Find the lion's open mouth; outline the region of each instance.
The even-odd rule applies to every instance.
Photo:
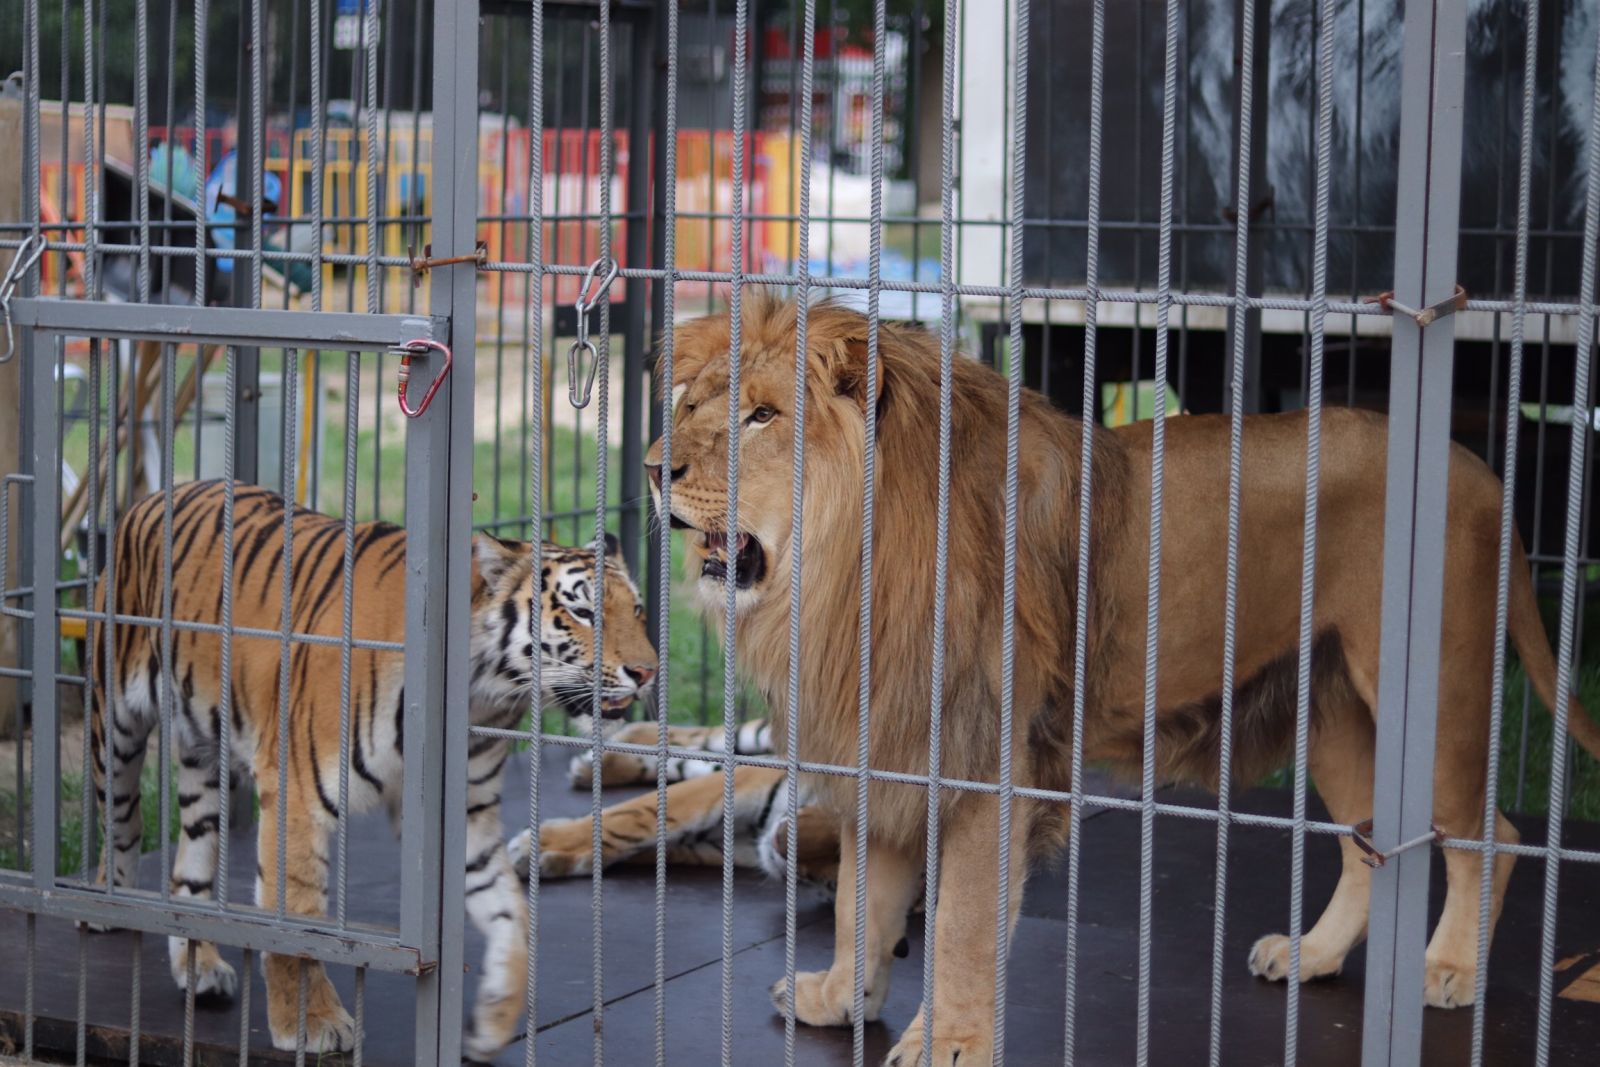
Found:
[[[767,566],[765,549],[757,538],[747,533],[739,533],[732,544],[737,588],[747,589],[764,578]],[[725,533],[698,530],[674,515],[671,520],[672,527],[695,530],[700,534],[700,545],[705,554],[700,577],[724,583],[728,574],[729,540]]]

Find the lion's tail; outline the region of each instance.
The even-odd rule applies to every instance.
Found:
[[[1535,691],[1547,708],[1555,709],[1556,664],[1538,607],[1524,549],[1519,536],[1513,542],[1512,574],[1508,620],[1511,639]],[[1595,758],[1600,759],[1600,725],[1590,718],[1574,693],[1569,702],[1568,730],[1572,737]]]

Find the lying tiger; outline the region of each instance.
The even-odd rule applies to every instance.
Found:
[[[119,622],[114,625],[109,693],[94,689],[91,704],[95,796],[104,797],[108,762],[111,781],[111,875],[116,885],[134,885],[141,847],[140,772],[163,699],[169,702],[177,748],[178,801],[183,825],[171,874],[174,895],[209,899],[217,872],[221,636],[179,628],[172,636],[170,672],[162,686],[162,630],[154,625]],[[326,914],[330,835],[338,825],[342,650],[335,644],[295,643],[288,659],[288,793],[279,797],[280,639],[236,634],[232,642],[230,699],[231,763],[253,771],[260,800],[255,899],[263,910],[278,906],[278,826],[287,821],[285,908],[292,913]],[[471,722],[512,728],[533,705],[531,611],[539,599],[543,701],[583,706],[593,681],[595,555],[589,550],[542,544],[537,576],[531,544],[476,536],[471,597]],[[513,1038],[525,998],[527,926],[524,898],[503,847],[499,802],[509,741],[474,737],[467,763],[466,911],[488,943],[466,1053],[486,1061]],[[349,812],[385,805],[398,824],[403,764],[404,660],[398,652],[353,648],[349,654]],[[226,482],[191,482],[172,491],[171,616],[181,622],[220,624]],[[276,633],[282,628],[283,540],[288,510],[279,495],[235,482],[233,625]],[[291,628],[295,633],[337,637],[343,632],[344,521],[297,507],[293,511]],[[602,699],[606,715],[620,715],[651,681],[658,659],[644,628],[642,607],[615,540],[609,537],[604,579]],[[406,550],[405,530],[387,522],[356,524],[353,543],[353,637],[359,641],[403,642]],[[119,522],[108,568],[119,616],[163,616],[163,531],[166,494],[153,495],[134,506]],[[320,963],[306,961],[306,1049],[314,1054],[353,1047],[355,1027]],[[263,958],[272,1041],[279,1050],[295,1048],[301,960],[267,954]],[[232,995],[237,977],[212,943],[193,945],[195,994]],[[171,973],[181,989],[187,986],[189,942],[169,938]],[[101,627],[90,626],[91,665],[105,664]],[[107,578],[96,589],[95,610],[104,611]]]
[[[734,768],[735,866],[760,870],[777,880],[786,877],[789,824],[797,825],[796,880],[832,899],[836,891],[839,857],[838,823],[813,806],[806,778],[798,780],[798,818],[791,821],[786,770],[742,764]],[[664,772],[668,783],[666,829],[667,862],[675,864],[720,866],[722,862],[724,781],[719,763],[670,755]],[[602,864],[655,861],[657,797],[652,791],[602,810]],[[592,871],[592,819],[545,819],[540,826],[539,871],[542,879],[584,875]],[[605,750],[601,762],[601,785],[654,785],[657,780],[657,756]],[[698,749],[717,754],[725,752],[724,727],[672,727],[668,729],[668,745],[675,749]],[[740,725],[735,737],[735,754],[772,753],[771,726],[762,718]],[[608,740],[628,744],[656,746],[659,728],[651,721],[622,726]],[[525,829],[508,843],[508,852],[521,878],[528,874],[530,835]],[[586,751],[572,758],[568,771],[574,788],[591,786],[592,754]]]

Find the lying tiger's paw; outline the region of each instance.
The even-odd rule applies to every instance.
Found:
[[[569,877],[589,874],[592,869],[592,844],[588,830],[589,819],[552,819],[541,822],[539,866],[541,879]],[[507,843],[507,853],[518,876],[524,882],[528,880],[531,849],[531,834],[524,829]]]
[[[530,832],[524,829],[507,842],[506,849],[507,854],[517,875],[522,881],[526,882],[528,878],[528,872],[530,837]]]
[[[574,789],[589,789],[592,784],[592,753],[585,752],[573,757],[569,763],[568,770],[569,782]]]

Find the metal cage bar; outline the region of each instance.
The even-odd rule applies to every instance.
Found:
[[[1428,562],[1442,558],[1446,520],[1454,321],[1448,316],[1425,328],[1397,313],[1394,324],[1386,484],[1382,632],[1385,651],[1378,681],[1377,738],[1373,802],[1374,841],[1385,852],[1431,828],[1443,586],[1443,569]],[[1399,300],[1423,308],[1449,297],[1455,285],[1460,178],[1452,162],[1461,159],[1466,11],[1461,5],[1435,2],[1408,5],[1405,22],[1400,183],[1396,212],[1395,289]],[[1362,1058],[1365,1065],[1416,1063],[1421,1055],[1424,957],[1429,853],[1411,849],[1373,873]]]
[[[1569,14],[1530,5],[1525,31],[1519,137],[1507,106],[1498,121],[1494,212],[1471,214],[1485,172],[1463,154],[1465,92],[1483,59],[1457,47],[1476,9],[1439,0],[1409,5],[1406,25],[1378,28],[1366,0],[1302,0],[1264,20],[1254,0],[1212,4],[1235,23],[1213,29],[1183,0],[1123,7],[1014,0],[1000,14],[971,0],[951,0],[927,27],[922,4],[715,1],[484,0],[481,4],[358,4],[356,17],[323,0],[283,8],[239,0],[237,52],[207,0],[193,4],[192,46],[178,5],[136,4],[127,61],[136,203],[113,207],[106,114],[121,93],[116,10],[84,7],[81,57],[52,35],[50,0],[13,0],[31,130],[24,219],[0,223],[0,250],[51,237],[13,305],[32,401],[23,415],[36,483],[19,487],[30,518],[25,569],[0,590],[0,613],[29,625],[27,668],[0,673],[31,682],[38,735],[20,869],[0,872],[0,904],[29,913],[27,976],[45,963],[33,944],[35,918],[116,922],[151,938],[210,940],[354,968],[359,1045],[379,1029],[365,970],[410,975],[412,1057],[452,1063],[462,1050],[467,759],[480,745],[527,760],[530,869],[540,868],[539,824],[552,802],[553,758],[654,759],[654,911],[620,915],[604,870],[602,780],[585,783],[592,863],[577,889],[591,910],[579,1040],[598,1063],[608,1053],[674,1063],[680,1057],[741,1061],[747,956],[737,936],[749,889],[734,771],[782,779],[774,805],[806,803],[808,777],[854,792],[854,826],[871,825],[876,789],[916,790],[927,798],[921,1016],[929,1024],[952,803],[997,814],[993,1025],[999,1058],[1034,1036],[1006,1015],[1010,950],[1025,947],[1006,919],[1023,891],[1012,833],[1037,806],[1067,804],[1065,1015],[1061,1059],[1080,1063],[1108,1022],[1085,1012],[1094,941],[1079,937],[1101,875],[1082,833],[1102,811],[1139,826],[1137,964],[1124,1019],[1129,1059],[1156,1062],[1165,992],[1157,971],[1166,905],[1158,878],[1167,832],[1213,834],[1209,1062],[1227,1062],[1246,1025],[1226,1016],[1239,895],[1237,848],[1262,831],[1282,833],[1290,974],[1302,963],[1310,839],[1347,836],[1336,816],[1317,818],[1312,758],[1319,417],[1325,400],[1376,405],[1385,374],[1391,427],[1376,819],[1380,851],[1427,827],[1453,347],[1485,344],[1491,415],[1472,447],[1505,453],[1490,784],[1547,804],[1547,838],[1526,846],[1495,835],[1496,793],[1487,796],[1482,833],[1439,842],[1456,861],[1476,855],[1483,891],[1505,856],[1542,859],[1546,890],[1536,1055],[1550,1058],[1559,1007],[1556,877],[1600,854],[1561,839],[1579,765],[1558,740],[1547,795],[1524,683],[1520,734],[1510,728],[1518,694],[1505,669],[1512,536],[1534,502],[1529,558],[1541,600],[1560,593],[1562,694],[1578,694],[1586,680],[1592,265],[1576,291],[1552,279],[1587,237],[1562,216],[1548,161],[1571,155],[1536,105],[1552,66],[1575,61],[1551,47]],[[939,506],[926,773],[873,766],[875,493],[883,474],[869,445],[863,475],[859,651],[855,762],[806,760],[800,658],[821,530],[801,537],[812,462],[798,436],[791,465],[788,683],[753,694],[738,675],[736,575],[719,591],[723,615],[687,625],[673,591],[673,532],[644,522],[643,425],[671,470],[673,330],[680,316],[732,308],[734,390],[757,288],[828,295],[868,308],[866,440],[877,439],[881,324],[937,309],[942,386],[938,416],[942,498],[961,459],[951,453],[961,349],[976,336],[984,359],[1008,378],[1002,624],[982,639],[997,653],[998,778],[955,773],[945,705],[946,606],[955,619],[961,544]],[[187,640],[270,642],[285,663],[312,650],[339,658],[338,881],[327,921],[230,901],[224,869],[215,901],[188,901],[173,887],[92,886],[94,837],[110,834],[111,789],[68,806],[59,772],[77,750],[96,756],[89,731],[62,746],[50,677],[92,696],[100,664],[67,662],[48,639],[51,627],[99,624],[155,636],[169,661]],[[62,530],[39,531],[70,492],[51,468],[80,449],[79,433],[110,459],[89,471],[90,515],[116,521],[122,493],[159,465],[159,489],[187,476],[179,444],[222,426],[225,471],[332,506],[342,495],[339,634],[303,632],[289,617],[305,538],[294,537],[268,598],[284,607],[267,628],[184,620],[168,604],[94,608],[94,587],[117,561],[91,534],[78,577],[55,571]],[[636,572],[642,562],[656,650],[654,735],[610,738],[590,692],[584,729],[554,724],[538,700],[528,722],[472,726],[469,646],[472,530],[590,543],[598,560],[607,523]],[[1214,807],[1160,791],[1161,481],[1178,456],[1165,450],[1166,388],[1182,409],[1230,414],[1220,787]],[[1071,788],[1014,781],[1019,513],[1029,505],[1018,432],[1029,387],[1082,415]],[[1263,815],[1229,781],[1249,582],[1245,415],[1270,408],[1308,409],[1293,759],[1280,772],[1282,808]],[[1092,713],[1090,505],[1104,500],[1093,465],[1113,429],[1104,387],[1125,390],[1135,420],[1154,416],[1141,766],[1136,796],[1105,788],[1084,765],[1085,719]],[[351,660],[359,652],[404,653],[408,755],[402,805],[401,919],[397,931],[363,923],[347,819],[353,722]],[[679,1047],[669,890],[679,892],[668,764],[696,763],[722,770],[720,852],[704,893],[719,896],[719,1026]],[[1414,1062],[1422,1051],[1425,849],[1403,851],[1378,870],[1369,950],[1364,1050],[1369,1062]],[[173,205],[174,162],[153,156],[189,92],[161,74],[192,56],[196,201],[228,148],[221,78],[205,78],[206,53],[238,56],[234,190],[244,207],[228,222],[186,220]],[[366,640],[351,582],[357,511],[386,511],[403,485],[413,554],[407,560],[407,641]],[[597,302],[597,410],[567,411],[546,355],[560,356],[572,318],[569,293],[596,257],[617,259],[622,309]],[[548,1045],[574,1018],[554,1019],[550,933],[572,902],[530,878],[525,953],[526,1062],[570,1057],[575,1046]],[[425,337],[453,347],[458,364],[434,412],[405,429],[405,472],[392,457],[400,431],[384,419],[388,360],[374,350]],[[67,178],[72,107],[63,107],[60,181],[39,177],[54,164],[38,133],[59,42],[64,86],[81,58],[84,207],[46,219],[44,204],[80,194]],[[789,837],[782,881],[781,1038],[787,1063],[811,1053],[793,1004],[810,936],[799,908],[798,843]],[[1432,303],[1492,245],[1496,283],[1422,328],[1364,299],[1370,268],[1391,258],[1400,304]],[[94,939],[67,941],[69,995],[42,1020],[86,1059],[96,1053],[91,966]],[[1375,71],[1396,56],[1401,154],[1395,223],[1362,133],[1382,130]],[[618,1008],[617,936],[653,922],[649,1028]],[[868,1061],[868,934],[862,921],[835,962],[850,972],[851,1061]],[[229,401],[200,394],[185,414],[173,391],[192,344],[222,344]],[[1494,1057],[1487,893],[1480,906],[1473,1062]],[[869,904],[869,834],[846,835],[840,904],[862,916]],[[740,720],[782,706],[794,727],[775,752],[741,748]],[[431,244],[451,259],[486,238],[479,262],[435,266],[425,293],[397,243]],[[172,681],[163,676],[159,778],[182,780]],[[1306,1057],[1309,1029],[1298,984],[1284,989],[1284,1061]],[[92,414],[71,413],[56,374],[75,368],[87,336]],[[123,391],[140,383],[125,350],[153,342],[150,402],[118,407]],[[136,1052],[154,1038],[152,994],[132,983],[129,1032]],[[737,527],[740,434],[738,403],[729,407],[729,532]],[[1573,455],[1560,549],[1548,467]],[[261,401],[279,354],[288,389],[281,431]],[[1266,144],[1268,95],[1290,131],[1295,167]],[[1057,77],[1058,41],[1077,9],[1090,30]],[[1525,404],[1522,360],[1531,330],[1540,360],[1537,404]],[[187,977],[182,1039],[192,1055],[194,958],[174,964]],[[1515,35],[1504,39],[1497,101],[1512,100]],[[699,718],[710,750],[677,743],[670,725]],[[76,806],[83,861],[57,878]],[[1518,469],[1520,421],[1537,422],[1532,472]],[[170,513],[160,525],[162,569],[176,570]],[[179,305],[164,302],[192,263],[197,291]],[[132,263],[129,304],[99,300]],[[24,1049],[34,1055],[38,998],[30,983]],[[299,989],[300,1059],[307,1059],[308,980]],[[303,289],[272,288],[276,275],[309,270]],[[815,417],[814,394],[796,390],[794,418]],[[344,375],[324,374],[322,355],[345,351]],[[609,621],[594,627],[598,651],[617,644]],[[797,322],[796,366],[808,357],[806,319]],[[1529,219],[1535,188],[1552,203],[1544,219]],[[221,819],[230,809],[228,760],[221,771]],[[287,423],[309,415],[311,444]],[[284,832],[278,849],[293,855],[299,842]]]

